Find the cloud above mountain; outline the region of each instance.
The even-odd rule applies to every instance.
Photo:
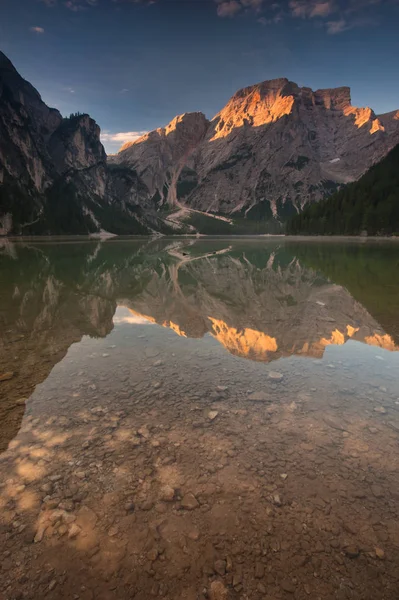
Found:
[[[246,15],[256,16],[258,22],[263,25],[275,25],[288,20],[310,20],[317,24],[322,24],[328,34],[335,35],[356,27],[364,26],[373,22],[372,10],[393,5],[399,6],[399,0],[214,0],[217,16],[224,19],[232,19]],[[175,0],[40,0],[49,7],[61,6],[70,11],[77,13],[107,5],[116,9],[122,5],[132,5],[136,4],[149,5],[165,5],[170,4]],[[180,0],[180,2],[190,6],[194,0]]]
[[[116,152],[126,143],[135,141],[147,133],[147,131],[136,131],[120,132],[112,133],[108,131],[102,131],[101,134],[101,141],[106,149],[107,153],[112,153]]]
[[[335,35],[350,29],[371,23],[371,14],[374,9],[381,6],[399,5],[399,0],[282,0],[278,1],[272,0],[214,0],[217,6],[216,10],[219,17],[230,18],[246,15],[252,13],[257,16],[257,21],[263,25],[274,25],[289,19],[311,20],[324,25],[328,34]]]

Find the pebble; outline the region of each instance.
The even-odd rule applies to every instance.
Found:
[[[208,418],[212,421],[217,417],[219,413],[217,412],[219,411],[212,411],[212,410],[208,412]]]
[[[68,529],[66,525],[62,523],[58,529],[58,535],[61,537],[67,533],[68,531]]]
[[[255,577],[256,579],[260,579],[263,578],[264,574],[264,567],[263,563],[259,562],[256,562],[255,569]]]
[[[200,535],[200,533],[198,529],[196,528],[194,528],[190,530],[187,535],[190,540],[196,541],[199,539]]]
[[[371,488],[371,490],[373,494],[376,498],[381,498],[384,496],[384,492],[382,488],[380,486],[376,485],[372,485]]]
[[[36,534],[34,538],[34,543],[36,543],[41,542],[44,536],[44,534],[47,528],[47,525],[41,524],[38,528]]]
[[[385,408],[381,406],[378,406],[374,408],[374,412],[381,414],[386,414],[386,410]]]
[[[294,594],[296,589],[294,585],[291,580],[286,579],[281,582],[281,588],[288,593]]]
[[[354,546],[349,546],[345,548],[345,553],[349,558],[354,559],[358,557],[360,553],[358,547]]]
[[[385,553],[383,549],[377,547],[375,550],[376,557],[382,560],[385,558]]]
[[[108,534],[109,535],[107,536],[112,537],[116,536],[119,532],[119,528],[117,526],[113,526],[109,529]]]
[[[152,548],[147,554],[147,558],[152,562],[154,562],[157,558],[159,554],[159,552],[157,548]]]
[[[161,493],[160,497],[162,501],[168,502],[172,502],[174,499],[175,495],[175,491],[171,486],[167,485],[166,485],[161,488]]]
[[[195,496],[190,492],[186,494],[185,494],[181,501],[181,505],[183,509],[189,510],[193,510],[199,507],[199,504]]]
[[[323,420],[329,426],[334,429],[340,430],[341,431],[345,431],[345,428],[342,422],[337,418],[331,415],[326,415]]]
[[[214,564],[214,568],[215,572],[221,576],[224,576],[226,572],[226,561],[224,560],[216,560]]]
[[[275,371],[270,371],[268,374],[268,378],[274,381],[278,382],[283,380],[284,376],[282,373]]]
[[[6,372],[2,374],[0,374],[0,382],[6,381],[12,379],[14,376],[14,372]]]
[[[228,596],[228,593],[226,588],[222,582],[220,581],[214,581],[211,583],[210,590],[210,595],[209,593],[210,600],[227,600]]]
[[[69,539],[73,539],[77,537],[80,533],[81,532],[81,528],[77,525],[75,523],[73,524],[72,524],[69,530],[68,537]]]

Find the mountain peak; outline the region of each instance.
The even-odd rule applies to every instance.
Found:
[[[301,87],[286,78],[276,78],[278,79],[267,80],[238,90],[232,97],[228,103],[247,98],[256,94],[259,101],[268,101],[268,99],[275,101],[276,96],[286,97],[291,96],[297,101],[302,101],[304,104],[323,105],[328,109],[335,109],[342,110],[346,107],[351,105],[351,91],[349,87],[343,86],[335,88],[319,89],[314,91],[309,87]]]
[[[198,129],[199,126],[203,130],[207,126],[208,122],[205,116],[202,112],[188,112],[177,116],[168,124],[164,130],[166,136],[174,131],[179,128],[186,130]]]
[[[230,134],[233,129],[246,125],[251,125],[255,127],[272,123],[293,112],[294,106],[311,107],[323,107],[328,110],[348,111],[351,107],[351,96],[349,87],[341,87],[314,91],[308,87],[299,87],[295,82],[289,81],[286,77],[277,79],[267,80],[240,90],[234,94],[225,107],[217,114],[213,120],[216,124],[213,139],[224,137]]]
[[[284,89],[287,85],[289,86],[290,84],[296,86],[296,84],[290,81],[286,78],[275,78],[277,79],[267,80],[246,87],[239,90],[234,94],[232,98],[242,98],[246,97],[254,92],[259,92],[263,96],[264,96],[271,92],[280,91]]]
[[[346,107],[351,106],[351,91],[349,87],[343,85],[343,87],[323,89],[320,89],[314,92],[314,96],[316,104],[323,104],[326,108],[331,109],[344,110]]]

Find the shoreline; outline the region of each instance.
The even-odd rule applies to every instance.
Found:
[[[384,236],[350,236],[346,235],[326,236],[322,235],[318,236],[266,234],[230,235],[208,235],[204,234],[196,235],[186,235],[161,236],[127,235],[116,235],[104,237],[94,237],[91,235],[62,235],[34,236],[0,236],[0,246],[5,242],[36,242],[40,243],[61,242],[81,242],[85,241],[90,242],[112,243],[122,241],[140,241],[144,240],[153,241],[180,239],[210,240],[215,239],[253,240],[270,241],[307,242],[354,242],[358,243],[377,242],[399,242],[399,236],[394,236],[390,237]]]

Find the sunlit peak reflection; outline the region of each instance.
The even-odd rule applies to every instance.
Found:
[[[246,328],[239,330],[233,327],[229,327],[224,321],[212,318],[208,317],[212,324],[212,329],[211,333],[215,339],[233,354],[252,358],[256,360],[268,360],[268,355],[277,351],[278,347],[276,339],[262,332],[250,328]]]

